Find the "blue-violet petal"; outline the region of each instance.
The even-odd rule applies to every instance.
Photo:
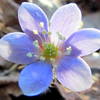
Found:
[[[45,62],[42,61],[38,61],[33,63],[29,65],[28,65],[24,68],[20,74],[19,79],[19,85],[24,94],[28,96],[33,96],[38,95],[46,91],[47,90],[49,86],[52,81],[52,68],[51,64],[49,64]]]
[[[1,56],[5,59],[12,62],[19,64],[28,64],[34,62],[37,58],[34,56],[31,57],[26,54],[31,53],[34,55],[37,55],[38,53],[38,51],[37,46],[36,48],[33,44],[33,41],[31,40],[29,36],[24,33],[18,32],[12,32],[14,33],[10,33],[6,35],[0,39],[0,56]]]

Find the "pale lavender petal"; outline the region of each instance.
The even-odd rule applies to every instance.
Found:
[[[32,3],[24,2],[24,4],[23,2],[19,8],[18,13],[19,24],[20,23],[22,30],[34,39],[36,39],[37,37],[37,39],[41,37],[43,39],[45,39],[47,35],[48,34],[44,34],[46,35],[42,34],[42,31],[48,31],[48,21],[47,17],[41,8],[37,6],[37,5]],[[40,36],[40,37],[34,34],[34,31],[38,31],[38,32]],[[42,23],[43,27],[42,28],[40,23]]]
[[[56,33],[58,32],[62,33],[60,34],[63,35],[66,39],[74,32],[79,28],[79,25],[81,21],[81,14],[80,10],[76,4],[75,3],[72,3],[65,5],[61,7],[55,12],[50,21],[50,32],[52,33],[51,36],[51,40],[54,42],[58,42],[57,36]]]
[[[69,56],[66,56],[62,58],[59,63],[57,70],[57,78],[65,88],[67,88],[73,91],[79,91],[77,92],[85,90],[91,87],[92,83],[92,78],[91,71],[89,67],[86,62],[84,62],[81,58],[77,58]]]
[[[37,49],[33,44],[33,42],[28,35],[25,34],[20,32],[12,32],[14,33],[10,33],[6,35],[0,39],[0,56],[1,56],[5,59],[12,62],[19,64],[27,64],[31,63],[36,60],[36,57],[32,56],[32,57],[27,56],[28,53],[33,53],[31,54],[36,55],[38,51]]]
[[[83,29],[79,31],[74,33],[65,43],[64,47],[67,48],[65,47],[71,46],[72,48],[72,55],[83,56],[90,54],[99,49],[100,49],[100,30],[95,29],[91,28],[87,28],[89,29]]]

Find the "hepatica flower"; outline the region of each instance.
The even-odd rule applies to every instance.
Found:
[[[88,65],[81,57],[85,56],[92,53],[100,48],[100,31],[96,29],[91,28],[85,29],[79,29],[80,23],[82,22],[80,9],[79,9],[75,3],[71,3],[63,6],[58,9],[52,16],[50,21],[50,25],[49,25],[47,17],[41,8],[34,4],[26,2],[24,2],[19,8],[18,13],[18,17],[20,25],[24,33],[20,32],[16,32],[10,33],[6,35],[0,39],[0,55],[7,60],[18,64],[27,64],[21,72],[19,78],[19,86],[25,95],[30,96],[34,96],[39,94],[47,90],[53,79],[57,79],[63,86],[64,87],[77,92],[85,90],[91,87],[92,83],[92,78],[91,71]]]

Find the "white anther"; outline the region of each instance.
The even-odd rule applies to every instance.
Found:
[[[34,40],[36,41],[33,41],[33,45],[38,48],[39,46],[38,40]]]
[[[45,59],[45,57],[41,56],[40,55],[40,60],[44,61]]]
[[[26,56],[31,58],[32,56],[33,58],[33,54],[30,52],[29,51],[26,55]]]
[[[71,50],[72,49],[71,46],[70,46],[65,49],[67,50]]]
[[[65,37],[59,32],[57,32],[58,38],[61,40],[65,40]]]
[[[66,48],[66,55],[70,55],[72,50],[71,46],[70,46]]]
[[[34,35],[35,34],[38,34],[38,30],[33,30]]]
[[[50,59],[51,62],[55,62],[55,59],[51,58]]]
[[[44,23],[42,22],[40,22],[40,27],[43,28],[44,27]]]
[[[39,56],[38,55],[34,55],[34,57],[38,58]]]

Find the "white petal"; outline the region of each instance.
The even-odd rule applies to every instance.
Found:
[[[50,24],[50,32],[52,32],[51,39],[53,42],[58,42],[56,38],[56,40],[54,40],[54,35],[55,37],[56,32],[60,32],[66,39],[74,32],[77,30],[81,21],[81,14],[80,10],[76,4],[72,3],[70,4],[68,4],[61,7],[55,12],[51,19]]]

